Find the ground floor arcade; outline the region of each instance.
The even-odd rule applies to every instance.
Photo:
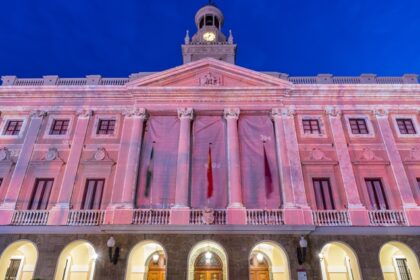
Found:
[[[415,228],[402,232],[395,228],[383,228],[375,230],[352,228],[340,228],[324,230],[288,230],[264,229],[251,231],[235,229],[225,230],[181,230],[175,227],[165,233],[157,228],[120,230],[105,227],[92,229],[72,228],[63,233],[63,228],[51,228],[50,233],[45,232],[44,228],[33,229],[31,233],[20,227],[20,233],[11,233],[15,229],[3,228],[0,238],[0,279],[37,279],[84,280],[102,279],[151,280],[177,279],[196,280],[236,280],[240,279],[265,280],[279,280],[298,279],[298,271],[303,270],[307,272],[307,279],[338,280],[384,279],[391,280],[420,279],[420,274],[418,258],[420,252],[419,229]],[[302,234],[308,242],[305,261],[301,266],[298,262],[297,252]],[[111,235],[116,243],[110,244]]]

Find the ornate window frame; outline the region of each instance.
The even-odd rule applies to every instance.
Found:
[[[68,139],[70,136],[73,125],[74,120],[74,116],[72,115],[63,115],[53,114],[48,116],[48,119],[46,127],[44,133],[43,138],[46,139]],[[65,134],[59,135],[51,135],[50,133],[53,123],[55,119],[68,119],[69,123],[68,128]]]
[[[321,115],[316,115],[304,114],[302,115],[298,115],[298,124],[300,135],[303,138],[327,138],[326,128],[323,120],[323,116]],[[303,120],[315,120],[313,119],[318,120],[318,121],[320,129],[320,133],[314,134],[309,134],[304,132],[303,125]]]
[[[393,114],[391,117],[396,133],[399,138],[420,138],[420,126],[418,122],[417,115],[415,114]],[[401,134],[398,126],[397,119],[401,119],[399,118],[406,119],[411,119],[411,120],[416,131],[416,134]]]
[[[0,126],[0,138],[5,139],[19,139],[23,137],[28,121],[28,117],[27,117],[20,115],[5,115],[2,119]],[[23,120],[22,125],[18,135],[6,135],[4,134],[8,121],[12,121],[10,120]]]
[[[99,114],[94,116],[94,124],[92,130],[91,137],[95,139],[114,139],[118,137],[119,128],[120,124],[120,120],[121,118],[119,114]],[[102,119],[111,119],[115,120],[115,127],[113,133],[114,134],[97,134],[98,124],[99,126],[99,120],[101,120]]]
[[[353,138],[373,138],[375,137],[375,133],[373,125],[369,115],[365,114],[345,114],[344,116],[346,123],[346,128],[349,136]],[[367,134],[354,134],[351,129],[350,120],[355,118],[358,119],[364,119],[368,132]]]

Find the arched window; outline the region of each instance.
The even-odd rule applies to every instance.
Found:
[[[385,244],[381,249],[379,254],[380,262],[381,267],[384,279],[395,280],[409,280],[420,279],[420,271],[417,257],[413,251],[406,245],[400,242],[393,241]]]
[[[250,280],[268,279],[277,280],[289,280],[290,278],[288,258],[285,252],[279,245],[274,242],[269,241],[265,241],[257,244],[251,251],[249,261],[249,268]]]
[[[126,280],[135,280],[139,279],[148,280],[153,280],[157,279],[162,280],[166,279],[166,275],[167,259],[166,254],[162,246],[158,243],[154,241],[143,241],[134,246],[130,252],[127,265]]]
[[[20,240],[22,241],[17,241],[8,246],[3,252],[0,259],[0,279],[10,280],[25,279],[32,279],[35,268],[37,262],[38,254],[36,246],[32,242],[25,240]]]

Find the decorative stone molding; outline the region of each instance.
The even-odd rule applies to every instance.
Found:
[[[308,159],[308,160],[323,161],[331,161],[332,159],[326,156],[324,152],[318,148],[313,148],[310,152]]]
[[[191,119],[192,121],[193,117],[193,109],[191,108],[178,108],[177,110],[178,116],[178,118],[182,119],[184,118]]]
[[[375,160],[380,161],[385,160],[381,157],[377,156],[373,150],[369,148],[364,148],[362,152],[359,157],[359,160],[364,161],[362,160],[373,161]]]
[[[325,108],[325,112],[328,116],[333,117],[340,117],[342,112],[340,110],[333,106],[328,106]]]
[[[94,160],[98,161],[102,161],[103,160],[107,157],[107,153],[105,148],[103,147],[99,147],[94,154]]]
[[[57,148],[53,147],[50,147],[47,152],[45,156],[45,160],[48,161],[52,161],[58,158],[58,152]]]
[[[381,108],[377,108],[373,110],[373,114],[377,117],[388,117],[389,113],[390,112],[386,109]]]
[[[47,116],[48,112],[47,114],[47,111],[39,110],[34,110],[36,111],[32,111],[30,114],[31,117],[36,118],[42,118],[46,116]]]
[[[420,146],[415,146],[410,149],[409,156],[405,159],[408,161],[420,161]]]
[[[240,114],[240,109],[238,108],[225,108],[224,111],[224,118],[227,119],[238,119]]]
[[[0,161],[5,161],[10,160],[11,156],[11,152],[8,150],[9,149],[5,147],[0,149]]]
[[[281,109],[279,108],[273,108],[270,115],[273,120],[281,117],[282,115]]]
[[[202,214],[202,219],[203,223],[209,225],[214,223],[214,209],[208,208],[204,208]]]
[[[281,109],[281,113],[283,117],[294,117],[296,114],[296,110],[294,106],[288,106],[290,107],[286,107]]]
[[[75,113],[77,114],[79,118],[88,118],[92,116],[93,116],[93,110],[82,109],[80,110],[79,110]]]
[[[138,117],[142,119],[146,119],[147,117],[147,113],[145,108],[140,108],[134,107],[136,108],[130,108],[123,110],[122,114],[127,117]]]
[[[200,86],[221,86],[222,84],[222,76],[219,74],[211,72],[206,73],[198,77],[198,82]]]

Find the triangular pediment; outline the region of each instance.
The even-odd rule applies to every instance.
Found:
[[[289,81],[278,78],[262,73],[211,58],[207,58],[186,64],[164,71],[156,73],[130,81],[127,85],[129,87],[214,87],[266,87],[287,88],[293,85]]]

